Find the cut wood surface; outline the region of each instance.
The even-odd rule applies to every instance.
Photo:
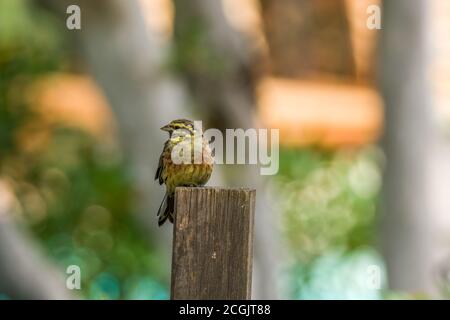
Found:
[[[171,299],[251,299],[252,260],[253,244],[253,226],[256,190],[241,188],[228,189],[215,187],[186,188],[176,189],[175,200],[175,216],[173,245]]]

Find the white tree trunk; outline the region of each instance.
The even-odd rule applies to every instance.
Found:
[[[448,252],[448,247],[444,241],[445,237],[444,230],[448,233],[450,206],[448,194],[450,187],[450,155],[448,143],[443,140],[434,123],[429,81],[431,36],[428,6],[428,0],[386,0],[383,4],[383,27],[380,47],[382,59],[381,68],[381,82],[386,104],[386,131],[384,144],[387,160],[385,179],[382,233],[384,255],[386,259],[389,282],[391,289],[436,294],[436,276],[440,261]]]

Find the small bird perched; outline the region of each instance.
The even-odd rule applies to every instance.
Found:
[[[168,125],[162,126],[161,130],[169,132],[169,139],[165,142],[163,150],[160,157],[155,179],[158,180],[160,185],[166,184],[166,193],[158,210],[158,225],[161,226],[168,218],[173,224],[174,216],[174,198],[175,188],[179,186],[203,186],[209,179],[211,175],[214,161],[212,155],[208,142],[203,137],[203,132],[198,128],[194,128],[194,124],[191,120],[181,119],[171,121]],[[187,155],[187,161],[180,163],[179,159],[173,159],[173,153],[176,157],[180,152],[183,159],[186,159],[186,155],[181,154],[185,151],[189,152],[192,156]],[[197,148],[201,154],[196,153]],[[198,148],[193,144],[198,143]]]

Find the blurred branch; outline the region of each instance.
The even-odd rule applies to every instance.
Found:
[[[194,0],[188,2],[180,0],[175,0],[176,11],[175,22],[175,52],[177,65],[190,86],[201,112],[209,117],[211,125],[216,128],[223,129],[231,126],[244,128],[255,126],[255,113],[251,59],[253,56],[248,45],[243,36],[231,27],[225,17],[221,1]]]
[[[66,287],[64,278],[53,265],[50,264],[40,252],[40,248],[35,245],[29,235],[19,229],[12,219],[12,207],[11,203],[12,195],[4,184],[0,184],[0,294],[6,294],[9,298],[16,299],[72,299],[74,297]]]

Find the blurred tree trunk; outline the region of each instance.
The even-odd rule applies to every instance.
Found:
[[[203,119],[209,119],[209,124],[218,129],[233,128],[258,128],[260,125],[256,116],[253,76],[253,63],[259,59],[252,50],[249,39],[232,27],[225,15],[222,1],[198,0],[187,1],[175,0],[176,15],[175,20],[175,44],[174,62],[179,71],[186,78],[194,97],[197,110]],[[254,187],[257,191],[255,225],[255,240],[253,284],[253,299],[275,299],[279,297],[279,284],[281,253],[277,223],[280,214],[273,205],[266,190],[266,180],[260,175],[258,166],[229,166],[224,169],[230,185]]]
[[[386,123],[384,144],[387,161],[387,165],[385,174],[384,209],[382,228],[383,247],[391,289],[412,292],[420,292],[435,293],[436,286],[435,279],[439,261],[449,252],[443,231],[449,227],[448,215],[449,211],[448,190],[450,190],[449,146],[433,122],[431,97],[428,76],[430,65],[430,55],[431,33],[427,2],[423,0],[384,0],[383,5],[383,26],[380,46],[381,52],[381,85],[386,105]],[[442,220],[443,215],[448,217]]]

